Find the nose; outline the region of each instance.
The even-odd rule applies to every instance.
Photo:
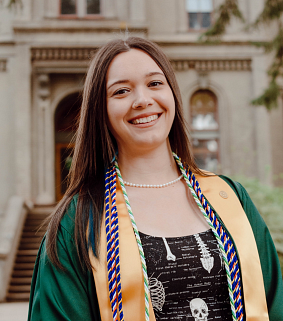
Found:
[[[147,107],[152,105],[153,104],[153,100],[148,91],[147,93],[147,89],[141,88],[137,88],[136,91],[135,99],[134,100],[132,106],[133,109],[142,109],[147,108]]]

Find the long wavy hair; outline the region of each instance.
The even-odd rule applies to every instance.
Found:
[[[172,151],[176,153],[190,168],[195,173],[203,174],[195,163],[182,110],[181,94],[175,76],[174,71],[168,59],[161,49],[151,41],[137,37],[130,37],[126,40],[114,40],[101,47],[92,59],[86,78],[82,96],[82,102],[78,127],[76,135],[74,154],[69,174],[69,183],[67,191],[51,216],[47,232],[47,252],[50,259],[56,266],[63,268],[57,253],[56,239],[61,220],[74,196],[78,193],[78,199],[76,211],[74,236],[78,255],[83,267],[91,268],[88,251],[90,246],[97,258],[98,252],[94,249],[98,248],[103,213],[104,197],[104,177],[105,169],[109,166],[115,155],[117,148],[117,144],[107,125],[108,124],[106,92],[106,75],[110,64],[117,55],[135,48],[144,51],[153,59],[163,72],[172,91],[175,101],[175,117],[169,135],[169,139]],[[90,231],[91,237],[87,238],[89,221],[91,221]]]

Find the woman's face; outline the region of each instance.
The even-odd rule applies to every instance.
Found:
[[[167,143],[168,136],[175,116],[175,103],[172,91],[162,71],[151,57],[143,51],[136,49],[131,49],[130,51],[119,54],[114,58],[109,67],[106,80],[107,98],[107,110],[110,129],[116,140],[118,145],[119,152],[127,151],[132,153],[137,152],[142,150],[146,151]]]

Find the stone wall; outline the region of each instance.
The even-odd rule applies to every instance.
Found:
[[[221,169],[223,173],[234,174],[239,172],[250,175],[255,175],[263,181],[271,183],[274,175],[279,176],[283,171],[283,155],[282,151],[283,133],[282,106],[269,114],[263,107],[252,107],[249,102],[263,91],[267,83],[266,70],[270,61],[261,50],[249,45],[249,41],[269,39],[275,30],[273,27],[245,32],[241,23],[237,20],[233,20],[220,45],[206,46],[197,43],[200,32],[189,32],[184,0],[132,0],[104,0],[102,15],[96,19],[63,19],[58,16],[59,0],[37,1],[23,0],[23,7],[0,8],[0,110],[1,114],[0,123],[0,210],[4,209],[8,198],[13,195],[19,195],[25,199],[40,203],[49,203],[54,201],[54,112],[61,99],[67,94],[82,88],[84,75],[91,56],[99,46],[111,39],[124,36],[127,27],[130,34],[145,37],[157,42],[172,61],[183,97],[186,118],[189,122],[189,99],[197,89],[206,88],[215,93],[218,100],[220,115],[220,155]],[[263,0],[240,0],[239,4],[245,16],[247,23],[253,21],[263,5]],[[282,180],[277,179],[274,184],[282,184]],[[215,0],[215,5],[219,4],[222,0]]]

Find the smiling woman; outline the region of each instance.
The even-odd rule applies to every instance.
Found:
[[[31,290],[29,320],[137,321],[172,320],[283,320],[282,298],[283,294],[282,279],[277,255],[267,228],[243,187],[229,178],[202,171],[195,164],[183,116],[180,91],[170,62],[157,45],[145,39],[131,37],[126,40],[115,40],[103,46],[92,60],[86,79],[73,159],[69,175],[70,183],[66,193],[51,216],[47,233],[42,242],[35,267]]]
[[[167,149],[167,142],[169,133],[174,119],[175,111],[175,103],[173,94],[164,74],[160,68],[150,56],[141,50],[133,49],[131,51],[117,55],[110,64],[107,74],[107,110],[110,129],[117,142],[118,146],[119,154],[127,154],[127,156],[137,154],[142,147],[142,154],[146,153],[146,149],[160,148]]]

